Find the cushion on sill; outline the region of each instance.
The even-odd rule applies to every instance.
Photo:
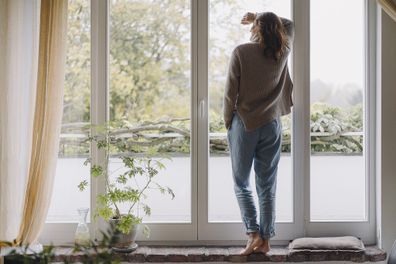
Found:
[[[355,237],[351,236],[344,236],[342,237],[318,237],[314,238],[310,237],[299,238],[295,239],[289,243],[289,253],[297,252],[306,251],[312,252],[325,251],[342,251],[357,252],[361,252],[365,250],[363,242],[359,239]]]

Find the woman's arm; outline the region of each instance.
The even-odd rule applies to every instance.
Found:
[[[291,43],[293,42],[294,36],[294,23],[290,20],[282,17],[278,17],[280,18]],[[246,25],[253,23],[255,19],[256,19],[258,15],[262,14],[262,12],[260,13],[256,13],[248,12],[246,13],[245,13],[241,21],[241,24]]]
[[[289,43],[293,43],[294,39],[294,24],[291,20],[281,17],[280,18],[285,29],[286,33],[289,38]]]

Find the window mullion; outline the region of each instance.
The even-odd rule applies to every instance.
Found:
[[[199,220],[198,199],[200,199],[198,185],[198,173],[200,172],[199,168],[198,159],[198,135],[201,133],[198,133],[199,129],[198,124],[198,115],[199,111],[198,107],[199,103],[198,98],[198,1],[192,0],[190,1],[191,8],[191,85],[192,89],[191,104],[191,146],[192,168],[191,177],[192,175],[192,180],[191,193],[192,197],[191,202],[192,202],[191,206],[192,210],[191,214],[194,231],[193,237],[198,240],[198,222]]]
[[[91,124],[95,126],[98,125],[104,125],[108,120],[108,36],[109,32],[108,28],[109,0],[103,0],[99,1],[95,0],[91,0],[91,82],[92,86],[91,95]],[[95,211],[97,202],[96,198],[99,193],[104,193],[105,189],[104,177],[91,177],[91,211]],[[91,144],[91,150],[92,164],[106,165],[105,153],[103,150],[99,151],[95,144]],[[100,230],[104,230],[104,222],[98,219],[94,219],[94,214],[91,212],[91,237],[96,238],[100,235]],[[95,131],[91,129],[91,133],[94,135]]]
[[[198,159],[198,239],[201,240],[205,235],[207,231],[208,213],[208,132],[208,53],[209,21],[209,0],[200,0],[196,2],[197,13],[196,11],[197,17],[196,21],[197,25],[197,38],[193,40],[197,48],[197,109],[197,121]]]
[[[366,180],[368,184],[368,220],[373,233],[372,240],[373,244],[377,241],[375,237],[376,231],[375,225],[376,221],[375,190],[376,186],[375,182],[376,168],[376,121],[376,74],[376,36],[377,6],[374,1],[365,0],[366,6],[366,34],[365,38],[366,44],[366,49],[365,51],[367,55],[366,68],[366,96],[365,101],[367,110],[365,119],[367,124],[365,131],[365,137],[369,141],[365,144],[366,148],[366,163],[368,167],[366,169],[367,174],[366,176]]]
[[[310,24],[310,4],[309,0],[301,0],[298,5],[293,5],[293,18],[295,26],[295,37],[293,49],[293,67],[294,91],[293,128],[293,139],[292,147],[294,175],[294,220],[302,235],[305,233],[305,226],[309,221],[309,217],[310,208],[309,204],[310,198],[310,131],[310,40],[309,28]]]

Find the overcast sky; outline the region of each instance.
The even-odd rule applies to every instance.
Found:
[[[364,78],[364,0],[311,0],[311,79],[313,80],[317,78],[327,82],[338,84],[353,82],[363,88]]]
[[[346,83],[355,83],[363,87],[364,80],[364,0],[311,0],[311,80],[319,79],[335,86],[341,86]],[[282,17],[291,18],[291,0],[240,0],[245,9],[235,13],[235,20],[239,21],[242,15],[246,12],[251,11],[255,12],[272,11]],[[223,9],[227,12],[227,7]],[[216,31],[217,35],[221,32]],[[248,33],[249,27],[246,27]],[[241,40],[242,43],[247,40]]]

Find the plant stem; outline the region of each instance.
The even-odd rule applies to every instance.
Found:
[[[128,213],[129,215],[132,209],[135,205],[138,202],[136,201],[140,201],[140,198],[144,191],[147,189],[151,182],[152,181],[150,177],[145,186],[140,192],[137,199],[132,205],[128,211]]]

